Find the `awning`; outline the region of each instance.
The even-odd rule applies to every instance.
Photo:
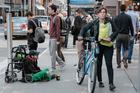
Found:
[[[36,8],[39,10],[45,10],[45,9],[42,5],[38,5],[37,3]]]
[[[71,5],[70,3],[71,8],[91,8],[95,7],[95,4],[89,5]]]
[[[10,8],[10,6],[5,4],[0,4],[0,8]]]

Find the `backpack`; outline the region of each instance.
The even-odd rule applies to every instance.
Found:
[[[60,16],[60,29],[63,30],[67,30],[67,24],[65,19],[62,19]]]
[[[61,29],[60,35],[64,35],[68,32],[66,31],[68,27],[67,26],[66,20],[65,20],[60,17],[59,16],[60,20],[60,31]],[[53,19],[53,23],[55,24],[55,21],[57,16],[56,15]]]
[[[45,40],[45,34],[43,29],[41,28],[43,27],[37,26],[37,25],[34,20],[31,20],[34,24],[36,26],[35,30],[35,34],[33,40],[38,43],[43,43]]]

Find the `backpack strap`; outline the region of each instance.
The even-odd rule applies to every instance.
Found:
[[[53,20],[53,24],[55,24],[55,21],[57,16],[58,15],[54,16]]]
[[[32,18],[31,20],[36,27],[38,27],[36,23]]]
[[[56,32],[56,20],[57,16],[58,15],[54,16],[53,20],[52,18],[54,28]]]

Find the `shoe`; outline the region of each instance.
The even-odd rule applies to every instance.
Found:
[[[122,60],[123,63],[125,68],[127,69],[128,67],[128,65],[126,61],[124,60]]]
[[[132,64],[131,60],[128,60],[129,65],[131,62]]]
[[[99,82],[99,87],[101,88],[105,87],[103,82]]]
[[[118,65],[117,68],[121,68],[121,65]]]
[[[109,87],[110,90],[112,91],[116,88],[114,84],[110,84]]]

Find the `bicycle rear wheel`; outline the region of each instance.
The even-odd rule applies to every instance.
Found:
[[[78,64],[76,74],[76,80],[79,85],[82,84],[83,81],[85,76],[84,69],[84,54],[82,52],[80,55]]]
[[[96,80],[97,70],[97,61],[95,59],[94,62],[91,63],[90,71],[88,75],[88,93],[94,93],[96,84]]]

